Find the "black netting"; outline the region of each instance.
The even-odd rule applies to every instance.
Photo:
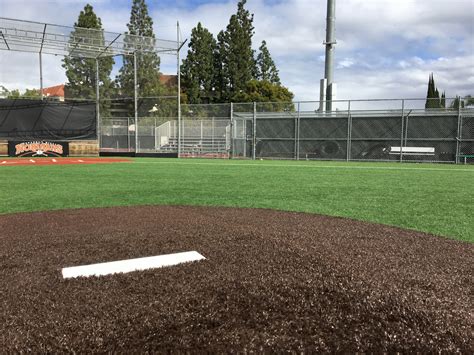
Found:
[[[458,115],[444,115],[442,116],[409,116],[406,120],[404,125],[408,126],[404,129],[408,132],[407,136],[409,140],[411,138],[438,139],[455,139],[458,127]]]
[[[347,130],[348,122],[348,117],[317,117],[313,118],[300,118],[300,139],[313,138],[346,138],[348,133],[348,128]]]
[[[295,128],[296,120],[292,117],[287,118],[266,118],[264,119],[258,118],[257,121],[256,133],[258,138],[272,138],[276,139],[283,138],[295,138]]]
[[[0,137],[8,139],[37,139],[60,140],[87,139],[96,139],[96,106],[94,102],[60,102],[44,100],[22,99],[0,99]]]
[[[346,159],[347,155],[347,140],[301,140],[299,146],[299,158],[304,159],[316,159],[329,160],[333,159],[338,160]]]
[[[391,117],[375,116],[368,115],[364,117],[356,116],[352,116],[352,128],[351,135],[353,139],[372,139],[376,138],[383,139],[396,139],[401,136],[402,122],[401,116],[399,117],[395,116]]]

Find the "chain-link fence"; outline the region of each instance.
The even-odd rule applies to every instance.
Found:
[[[101,150],[142,153],[173,153],[182,157],[223,157],[257,159],[279,159],[391,161],[474,162],[474,107],[456,107],[448,99],[447,108],[425,109],[425,100],[409,100],[336,101],[333,106],[336,111],[328,112],[320,110],[319,102],[214,104],[202,105],[181,105],[181,117],[178,117],[176,100],[139,99],[138,121],[136,126],[133,117],[129,113],[133,108],[133,103],[125,101],[121,103],[122,117],[110,105],[114,117],[103,118],[101,126]]]
[[[100,138],[100,146],[102,152],[127,153],[132,152],[151,153],[163,150],[160,144],[157,145],[156,134],[156,129],[162,125],[177,119],[178,113],[177,99],[176,96],[165,96],[163,97],[142,97],[137,99],[135,117],[135,100],[132,98],[124,98],[101,100],[101,107],[107,107],[101,111]],[[137,122],[134,121],[137,116]]]

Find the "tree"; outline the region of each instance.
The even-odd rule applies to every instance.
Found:
[[[474,105],[474,97],[471,95],[467,95],[466,97],[465,95],[464,101],[466,105],[467,106]]]
[[[7,98],[12,99],[20,98],[21,96],[20,91],[17,89],[13,89],[15,90],[8,91],[7,96]]]
[[[286,103],[291,103],[294,95],[286,88],[278,84],[269,82],[270,81],[264,80],[260,81],[256,80],[252,80],[246,83],[244,91],[235,94],[232,101],[239,102],[266,102],[271,103],[275,102]]]
[[[440,107],[442,108],[446,108],[446,96],[444,90],[442,96],[441,94]]]
[[[0,98],[3,98],[8,96],[9,92],[9,91],[5,86],[1,85],[0,86]]]
[[[62,67],[66,69],[67,82],[65,86],[65,94],[66,98],[86,98],[90,99],[96,97],[96,60],[92,58],[87,58],[71,56],[75,54],[80,54],[80,50],[74,46],[70,51],[71,55],[64,58]],[[104,45],[104,34],[102,28],[101,19],[95,14],[91,5],[87,4],[80,13],[77,21],[74,25],[75,30],[71,33],[71,37],[82,39],[85,44],[89,41],[99,42],[100,45]],[[109,97],[112,89],[112,83],[110,79],[110,75],[114,62],[112,56],[104,56],[99,59],[99,90],[101,98]],[[84,28],[91,29],[96,29],[100,31],[83,30]]]
[[[425,108],[429,109],[434,108],[440,108],[441,106],[440,98],[439,96],[439,92],[435,85],[433,73],[431,73],[429,79],[428,87],[426,105],[425,103]]]
[[[226,32],[220,31],[217,37],[217,43],[216,47],[214,51],[214,70],[213,83],[215,95],[214,98],[214,102],[226,102],[230,100],[229,78],[227,57],[228,49],[226,44],[228,41]]]
[[[254,33],[253,20],[253,16],[244,7],[247,0],[239,0],[237,13],[231,16],[228,26],[227,25],[225,36],[223,36],[225,55],[222,59],[225,70],[224,72],[227,77],[225,80],[229,86],[230,98],[237,93],[244,91],[247,83],[251,80],[255,78],[256,68],[254,56],[254,51],[252,48],[252,38]]]
[[[22,98],[30,98],[37,99],[41,97],[40,92],[39,90],[35,89],[28,89],[28,87],[22,95],[19,90],[15,89],[11,91],[6,90],[6,88],[5,88],[7,96],[7,98],[11,99]]]
[[[20,96],[27,98],[39,98],[41,97],[40,90],[34,89],[28,89],[28,88],[24,91],[26,92],[22,95]]]
[[[280,84],[280,80],[279,76],[278,71],[268,49],[266,45],[266,41],[264,40],[259,48],[259,53],[257,57],[257,78],[260,80],[265,80],[275,84]]]
[[[183,62],[181,69],[184,90],[187,96],[188,103],[194,104],[210,102],[214,95],[214,56],[217,45],[216,41],[211,33],[198,22],[198,26],[192,29],[188,53],[186,58]]]
[[[160,83],[159,78],[160,59],[155,52],[137,52],[137,80],[139,87],[139,95],[143,97],[158,96],[165,90]],[[134,41],[136,36],[143,36],[155,38],[152,19],[149,15],[147,6],[144,0],[133,0],[131,11],[130,21],[127,25],[128,29],[124,41],[126,46]],[[123,57],[123,65],[116,80],[121,94],[126,97],[134,97],[134,60],[133,55]]]
[[[462,100],[460,96],[456,96],[456,97],[452,103],[451,102],[450,108],[455,109],[464,108],[465,106],[464,100]]]
[[[227,102],[231,101],[252,102],[254,97],[256,101],[268,100],[273,101],[291,101],[293,94],[286,88],[281,86],[277,69],[264,40],[259,48],[260,52],[255,60],[255,52],[252,48],[252,37],[254,33],[253,20],[253,14],[244,8],[247,0],[240,0],[238,4],[237,13],[231,16],[229,23],[225,31],[219,31],[216,42],[210,33],[200,23],[193,29],[188,56],[183,62],[182,72],[183,76],[183,91],[188,97],[188,103],[202,103],[204,98],[208,102]],[[213,56],[210,55],[209,48],[213,48]]]

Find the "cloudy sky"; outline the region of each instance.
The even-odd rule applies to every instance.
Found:
[[[338,86],[337,99],[400,98],[425,98],[428,76],[433,71],[438,88],[449,96],[474,94],[474,0],[336,0],[336,61],[335,80]],[[295,100],[319,100],[319,80],[324,76],[324,47],[322,43],[325,38],[326,0],[248,0],[246,6],[254,15],[255,33],[253,43],[255,50],[265,39],[279,70],[282,81],[295,95]],[[156,37],[167,39],[176,39],[176,21],[180,22],[182,38],[189,38],[191,30],[199,21],[215,35],[227,26],[229,18],[236,10],[238,0],[146,0],[154,23]],[[80,0],[0,0],[0,16],[72,26],[87,2]],[[10,89],[39,87],[38,55],[0,51],[0,84]],[[88,1],[102,20],[104,28],[109,31],[124,32],[130,17],[131,0],[92,0]],[[60,57],[43,56],[45,87],[65,82]],[[169,74],[176,73],[176,58],[165,56],[162,60],[162,72]]]

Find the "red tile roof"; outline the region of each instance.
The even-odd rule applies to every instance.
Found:
[[[53,97],[65,97],[64,90],[65,85],[63,84],[60,85],[53,86],[51,87],[43,88],[43,94],[44,96]]]
[[[178,82],[178,80],[177,75],[174,75],[160,74],[160,83],[161,83],[166,86],[170,87],[177,86]]]

